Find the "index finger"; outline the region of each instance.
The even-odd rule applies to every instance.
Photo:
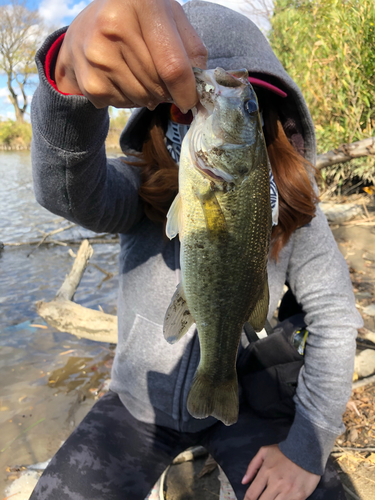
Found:
[[[243,478],[242,479],[242,484],[246,484],[248,483],[254,478],[261,467],[263,463],[264,459],[262,449],[260,449],[250,462],[246,472]]]
[[[193,27],[190,23],[181,5],[173,0],[171,4],[177,28],[186,52],[189,58],[192,67],[197,67],[204,70],[207,68],[207,50],[204,44]]]
[[[198,102],[195,79],[192,69],[193,64],[202,65],[206,57],[206,50],[194,29],[188,21],[182,9],[176,6],[172,7],[170,1],[159,2],[159,8],[156,12],[151,8],[148,15],[153,15],[153,19],[148,23],[146,31],[141,24],[145,40],[159,76],[165,84],[175,104],[185,113]]]

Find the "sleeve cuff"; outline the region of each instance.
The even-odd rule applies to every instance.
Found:
[[[285,456],[304,469],[318,475],[323,475],[327,461],[334,445],[337,435],[325,429],[314,424],[306,418],[297,410],[293,424],[286,439],[279,444],[279,448]]]
[[[37,53],[36,60],[40,82],[33,98],[32,109],[33,126],[38,127],[40,134],[53,146],[72,152],[82,152],[96,150],[104,143],[109,126],[108,108],[98,109],[85,97],[81,95],[70,95],[61,93],[53,83],[50,72],[53,55],[56,59],[57,54],[67,27],[57,31],[48,37]],[[55,49],[51,50],[54,45]]]

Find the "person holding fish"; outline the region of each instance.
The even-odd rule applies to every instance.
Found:
[[[344,491],[328,457],[337,436],[343,432],[342,415],[350,395],[357,329],[361,326],[346,265],[320,209],[314,175],[316,148],[313,123],[300,89],[282,67],[264,36],[247,17],[211,2],[191,1],[182,7],[173,0],[94,0],[69,26],[50,35],[36,56],[40,79],[32,104],[34,185],[37,200],[49,210],[94,231],[121,233],[118,316],[119,336],[109,393],[99,400],[51,461],[30,499],[143,499],[174,456],[190,446],[203,444],[225,472],[239,500],[345,499]],[[287,282],[307,328],[293,328],[293,339],[303,332],[303,362],[295,395],[285,374],[277,380],[268,376],[279,363],[285,347],[301,357],[290,343],[283,347],[276,332],[259,341],[257,335],[274,314]],[[107,159],[104,143],[108,128],[108,105],[135,109],[122,134],[119,142],[127,158]],[[264,367],[262,355],[254,358],[254,372],[247,376],[252,389],[235,373],[249,349],[247,330],[251,329],[255,352],[263,345],[272,362]],[[278,386],[288,389],[289,398],[272,401]]]

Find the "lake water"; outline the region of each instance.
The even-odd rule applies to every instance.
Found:
[[[26,152],[0,152],[0,241],[6,245],[0,252],[0,497],[5,488],[17,474],[17,467],[45,461],[51,457],[92,405],[103,382],[109,377],[114,347],[107,344],[80,339],[49,327],[36,313],[35,303],[40,300],[52,300],[74,262],[68,248],[76,252],[79,245],[58,246],[44,245],[38,247],[29,245],[13,246],[7,244],[34,242],[40,240],[44,233],[69,225],[65,220],[50,213],[38,205],[33,195],[30,153]],[[75,301],[85,306],[97,309],[100,305],[105,312],[115,314],[118,282],[117,275],[118,244],[94,244],[94,253],[76,294]],[[95,233],[76,227],[55,235],[55,239],[79,241]],[[97,265],[114,276],[103,281],[106,275],[90,264]]]

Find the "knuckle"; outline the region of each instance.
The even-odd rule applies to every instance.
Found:
[[[183,62],[178,60],[170,60],[166,65],[159,70],[159,74],[162,80],[169,83],[173,83],[182,79],[187,76],[187,69]]]
[[[97,101],[93,99],[90,100],[90,101],[94,106],[97,109],[102,109],[106,107],[107,106],[99,101]]]
[[[98,78],[92,77],[83,85],[84,91],[84,95],[91,101],[93,105],[99,109],[104,107],[108,105],[111,98],[106,87],[104,82]]]
[[[117,34],[118,27],[119,21],[119,14],[117,9],[111,8],[110,6],[105,9],[101,9],[97,14],[96,22],[98,27],[100,27],[100,32],[105,36],[111,36]]]
[[[261,446],[258,452],[260,455],[264,457],[267,453],[268,448],[266,446],[262,446],[262,448]],[[263,466],[265,465],[264,463]]]
[[[97,42],[96,44],[94,39],[91,43],[86,44],[84,51],[84,55],[89,64],[94,67],[104,68],[107,67],[109,59],[104,50],[101,43]]]
[[[85,91],[90,97],[96,99],[96,100],[100,100],[105,97],[104,86],[100,79],[92,77],[84,85]]]
[[[208,56],[208,52],[206,47],[201,40],[197,37],[195,41],[196,41],[191,51],[191,57],[197,59],[202,58],[206,59]]]

